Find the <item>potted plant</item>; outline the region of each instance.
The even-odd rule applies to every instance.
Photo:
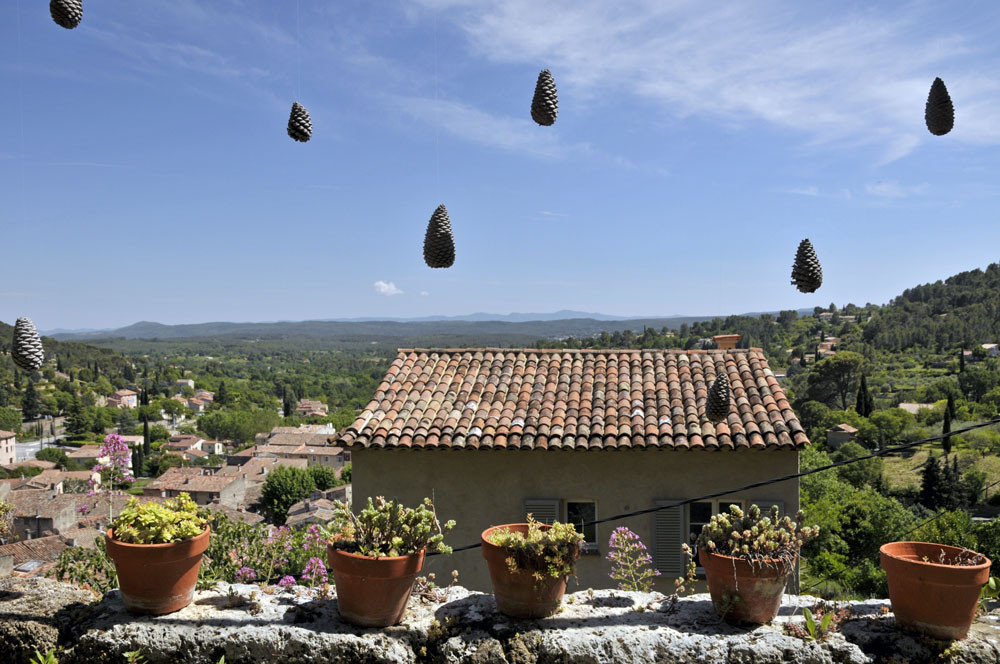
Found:
[[[732,505],[728,514],[724,513],[713,516],[708,524],[704,525],[696,543],[700,563],[704,570],[714,607],[721,617],[728,620],[755,623],[767,623],[777,615],[788,575],[795,569],[799,551],[804,542],[818,533],[818,527],[799,527],[803,516],[799,511],[794,521],[789,517],[779,518],[778,508],[773,505],[767,517],[762,515],[758,505],[751,505],[746,514],[737,505]],[[686,544],[682,546],[686,554],[691,555],[691,549]]]
[[[583,537],[572,525],[556,522],[551,525],[540,524],[529,514],[527,523],[509,524],[491,527],[481,533],[482,552],[488,566],[498,610],[506,615],[518,618],[544,618],[555,613],[565,592],[568,576],[574,575]]]
[[[906,628],[922,632],[938,639],[951,640],[965,638],[974,618],[981,589],[989,580],[991,562],[986,556],[963,548],[923,542],[890,542],[880,548],[881,566],[886,572],[891,604],[897,623]]]
[[[140,504],[136,498],[132,498],[107,530],[105,539],[107,554],[114,562],[125,607],[132,613],[159,615],[174,612],[188,605],[192,600],[203,554],[209,545],[210,533],[208,518],[200,514],[196,505],[186,492],[160,503],[148,502]]]
[[[396,624],[402,620],[416,575],[421,571],[425,551],[447,554],[452,550],[443,543],[443,535],[454,527],[454,521],[447,521],[442,528],[438,520],[431,499],[426,499],[416,508],[405,508],[396,501],[387,501],[383,496],[369,499],[366,508],[356,515],[344,504],[340,504],[333,532],[327,547],[329,567],[333,573],[340,616],[347,622],[364,627],[383,627]]]

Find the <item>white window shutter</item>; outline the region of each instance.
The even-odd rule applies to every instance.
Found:
[[[664,577],[671,578],[682,576],[684,567],[684,557],[681,550],[681,546],[685,541],[685,514],[686,510],[683,506],[661,510],[653,513],[653,560],[655,568],[659,570]],[[653,501],[655,506],[672,505],[682,499],[666,499]]]
[[[531,514],[535,520],[541,523],[550,525],[559,519],[560,499],[526,499],[524,503],[523,516],[526,522],[528,514]]]

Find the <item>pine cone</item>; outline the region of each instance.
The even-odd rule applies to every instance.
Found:
[[[309,141],[312,135],[312,126],[311,119],[308,112],[302,105],[297,102],[293,102],[288,124],[287,131],[288,135],[297,142],[305,142]]]
[[[731,395],[729,382],[725,373],[719,373],[709,390],[705,408],[705,415],[712,423],[718,423],[727,419],[730,409]]]
[[[437,207],[429,221],[425,236],[423,252],[426,264],[432,268],[447,268],[453,265],[455,258],[455,248],[451,225],[446,207],[442,204]]]
[[[34,324],[30,319],[22,317],[17,319],[14,329],[11,351],[11,357],[16,366],[29,373],[38,370],[44,363],[44,352],[42,343]]]
[[[545,69],[539,73],[531,106],[531,115],[533,120],[540,125],[547,126],[553,125],[556,120],[558,109],[558,101],[556,88],[554,80],[549,70]]]
[[[822,269],[812,245],[808,239],[804,239],[800,244],[797,251],[791,274],[791,283],[796,286],[799,291],[805,293],[811,293],[817,290],[822,284]]]
[[[954,124],[954,107],[945,85],[940,78],[935,78],[929,93],[925,109],[925,120],[928,130],[935,135],[944,135],[950,132]]]
[[[50,14],[55,23],[66,29],[72,29],[78,26],[82,19],[83,10],[82,5],[82,0],[50,0]]]

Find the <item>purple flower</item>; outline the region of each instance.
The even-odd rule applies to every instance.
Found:
[[[256,580],[257,576],[256,571],[252,568],[244,566],[237,570],[236,575],[236,581],[241,583],[243,582]]]
[[[325,583],[328,579],[326,566],[320,558],[315,557],[311,557],[303,570],[301,577],[304,582],[320,582]]]
[[[294,577],[286,575],[281,578],[277,585],[280,587],[287,589],[295,585],[295,581]]]

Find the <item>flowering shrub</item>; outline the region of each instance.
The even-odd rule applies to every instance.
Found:
[[[0,537],[4,536],[9,532],[11,519],[10,515],[13,509],[13,506],[3,500],[0,500]]]
[[[556,522],[549,528],[545,528],[529,514],[527,518],[528,526],[527,535],[504,528],[497,529],[489,535],[488,540],[491,544],[508,550],[507,565],[512,574],[523,571],[530,572],[537,581],[542,581],[546,575],[553,578],[575,575],[576,562],[584,536],[576,531],[574,525]]]
[[[99,459],[107,459],[103,463],[99,463],[92,468],[93,473],[99,473],[101,477],[100,490],[106,491],[109,495],[116,489],[120,489],[133,483],[135,479],[130,468],[131,454],[128,445],[118,433],[112,433],[104,438],[104,442],[99,452]],[[89,479],[88,484],[91,490],[87,492],[90,497],[100,492],[95,486],[94,479]],[[113,516],[113,501],[109,500],[109,521]]]
[[[709,552],[748,560],[752,564],[763,566],[778,566],[787,573],[793,568],[799,551],[805,542],[819,533],[819,527],[800,527],[799,523],[805,518],[801,510],[793,521],[789,516],[779,519],[777,506],[772,506],[768,516],[762,516],[759,506],[751,505],[746,514],[736,505],[731,505],[729,514],[721,513],[712,517],[710,522],[704,525],[697,539],[697,546]],[[689,556],[694,554],[685,543],[682,547]]]
[[[328,579],[326,566],[321,558],[315,557],[311,557],[307,563],[301,575],[302,584],[309,586],[321,583],[327,583]]]
[[[346,551],[372,557],[399,556],[414,554],[424,549],[430,552],[450,554],[452,549],[443,543],[444,534],[454,527],[455,521],[447,521],[442,528],[438,520],[431,500],[427,498],[416,508],[405,508],[396,501],[389,501],[380,496],[373,501],[370,497],[365,508],[356,516],[345,503],[338,503],[337,525],[329,534],[336,538],[330,543],[335,547]]]
[[[649,592],[652,588],[654,579],[660,575],[660,571],[652,567],[652,558],[640,538],[625,526],[614,529],[609,541],[610,551],[606,558],[613,566],[610,578],[619,582],[618,590]]]
[[[187,493],[181,493],[178,497],[166,500],[161,504],[153,502],[139,503],[136,498],[131,498],[119,515],[111,524],[114,539],[121,542],[139,544],[159,544],[176,542],[190,539],[204,532],[208,524],[208,518],[199,514],[197,506]]]

